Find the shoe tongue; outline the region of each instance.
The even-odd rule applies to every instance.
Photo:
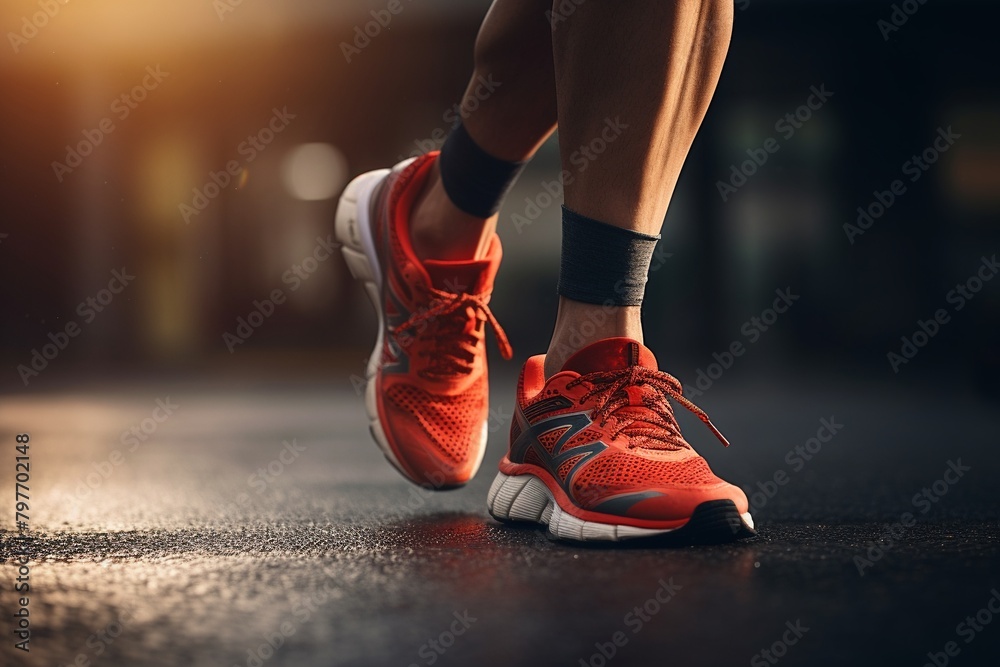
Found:
[[[499,267],[501,254],[499,250],[499,239],[494,237],[484,258],[472,260],[451,261],[427,259],[422,262],[433,287],[451,293],[481,294],[492,290],[494,277]]]
[[[487,260],[453,261],[424,260],[423,264],[434,288],[451,293],[462,293],[477,294],[485,291],[491,286],[492,276],[490,270],[491,262]]]
[[[570,357],[565,363],[562,370],[567,371],[573,371],[581,375],[597,372],[626,369],[633,365],[637,365],[656,370],[658,365],[653,353],[639,342],[628,338],[609,338],[594,343],[580,350]]]

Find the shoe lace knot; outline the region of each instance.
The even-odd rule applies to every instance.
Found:
[[[597,398],[597,407],[591,412],[591,419],[604,427],[613,415],[616,419],[616,427],[611,431],[612,438],[624,433],[629,436],[637,436],[641,441],[661,443],[669,448],[690,448],[689,444],[683,439],[671,405],[666,398],[672,398],[699,418],[727,448],[731,444],[711,421],[706,413],[683,395],[683,389],[679,380],[665,372],[637,365],[632,365],[624,369],[586,373],[568,383],[566,388],[585,383],[592,388],[579,399],[581,404],[592,398]],[[642,410],[636,413],[635,408]]]
[[[420,356],[428,357],[430,361],[426,368],[421,371],[422,376],[445,377],[470,373],[473,369],[483,323],[487,323],[494,333],[503,359],[510,359],[514,353],[505,333],[488,305],[490,293],[474,294],[463,292],[454,293],[430,287],[428,291],[430,301],[427,307],[412,313],[410,317],[392,331],[398,345],[406,347],[415,339],[432,343],[418,352]],[[470,329],[470,321],[476,322]]]

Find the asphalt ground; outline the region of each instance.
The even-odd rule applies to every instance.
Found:
[[[540,529],[503,527],[486,515],[485,497],[509,427],[513,379],[494,376],[490,445],[480,475],[463,489],[435,494],[410,485],[397,476],[369,438],[360,398],[340,376],[330,383],[279,383],[231,386],[154,382],[0,397],[1,493],[2,665],[568,665],[993,665],[1000,654],[1000,546],[997,538],[1000,410],[974,396],[917,387],[739,380],[719,384],[697,400],[734,444],[726,450],[694,418],[680,414],[685,432],[717,472],[751,493],[759,537],[727,545],[584,546],[555,542]],[[16,433],[30,432],[29,531],[19,535],[14,524]],[[16,649],[18,622],[22,597],[28,597],[30,653]],[[28,595],[12,590],[20,575],[31,585]]]

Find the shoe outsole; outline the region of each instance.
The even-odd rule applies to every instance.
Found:
[[[388,168],[361,174],[349,183],[340,198],[335,217],[335,235],[352,276],[362,284],[375,310],[378,320],[378,331],[375,345],[366,365],[365,405],[371,435],[388,462],[407,479],[423,486],[427,485],[413,478],[406,470],[391,447],[378,414],[376,380],[384,339],[384,319],[382,309],[382,274],[370,220],[371,198],[381,181],[391,172]],[[485,454],[485,445],[488,432],[487,421],[482,424],[481,444],[473,472],[477,471]],[[433,485],[434,490],[447,490],[462,487],[462,483]],[[404,168],[411,160],[397,165],[397,169]]]
[[[494,480],[487,498],[487,507],[491,516],[500,522],[529,522],[547,526],[549,533],[556,538],[577,542],[603,542],[667,540],[671,543],[688,544],[723,543],[756,535],[752,518],[749,512],[741,514],[731,500],[712,500],[698,505],[688,521],[678,528],[664,529],[641,528],[623,524],[607,523],[582,520],[563,510],[545,484],[535,475],[527,474],[510,476],[500,472]]]

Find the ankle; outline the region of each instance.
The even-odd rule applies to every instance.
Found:
[[[627,337],[643,343],[640,306],[615,306],[583,303],[560,297],[558,313],[553,335],[544,361],[544,374],[547,379],[561,370],[566,360],[579,350],[600,340],[616,337]]]
[[[496,226],[497,216],[485,219],[474,217],[455,207],[448,198],[441,181],[438,165],[435,164],[421,193],[414,204],[410,217],[410,236],[413,249],[419,259],[462,260],[481,257]]]

